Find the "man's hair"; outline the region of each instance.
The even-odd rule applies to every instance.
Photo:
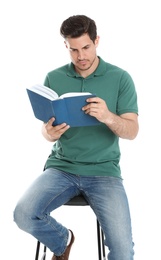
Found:
[[[94,42],[97,36],[97,28],[94,20],[84,15],[74,15],[68,18],[69,19],[64,20],[60,28],[60,33],[63,38],[76,38],[82,36],[82,35],[87,33],[92,41]]]

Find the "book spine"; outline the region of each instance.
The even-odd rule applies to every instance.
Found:
[[[70,125],[69,117],[67,108],[66,107],[65,100],[63,99],[60,99],[52,101],[52,105],[55,116],[55,120],[53,124],[55,126],[60,124],[65,123]]]

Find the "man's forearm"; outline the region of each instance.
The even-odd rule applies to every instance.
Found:
[[[133,140],[137,136],[139,128],[138,123],[138,116],[135,114],[130,113],[121,115],[121,116],[116,115],[112,113],[110,113],[110,118],[109,116],[105,123],[111,130],[114,133],[121,138],[126,139]],[[129,116],[130,114],[130,118]]]

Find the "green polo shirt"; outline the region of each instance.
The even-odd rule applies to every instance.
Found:
[[[121,172],[119,164],[120,158],[119,138],[104,124],[102,123],[96,126],[76,127],[71,128],[66,131],[57,142],[53,144],[51,155],[47,160],[46,164],[46,168],[51,168],[51,167],[74,174],[88,176],[110,176],[121,177]],[[100,61],[96,70],[85,79],[75,72],[73,64],[71,63],[52,71],[47,74],[44,85],[56,91],[60,95],[69,92],[90,92],[105,100],[110,111],[118,115],[126,113],[138,113],[137,96],[133,81],[130,75],[125,71],[117,67],[106,62],[99,57]]]

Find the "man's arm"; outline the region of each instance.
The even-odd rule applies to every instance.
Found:
[[[134,113],[129,113],[123,114],[119,116],[109,111],[109,110],[104,100],[101,99],[97,97],[95,98],[90,98],[86,101],[90,103],[82,108],[82,110],[86,113],[97,118],[99,121],[105,124],[118,136],[122,138],[131,140],[135,138],[137,135],[139,128],[138,119],[138,115]],[[42,127],[42,133],[46,140],[51,141],[49,142],[54,142],[60,138],[62,134],[68,130],[70,126],[64,123],[60,125],[54,126],[51,124],[53,123],[55,119],[53,118],[48,121],[48,123],[44,123]]]
[[[134,113],[126,113],[119,116],[111,112],[108,108],[105,101],[97,97],[95,98],[90,98],[86,101],[90,103],[82,108],[82,110],[86,113],[97,118],[99,121],[105,124],[118,136],[122,138],[131,140],[135,138],[137,135],[139,128],[138,119],[138,115]]]
[[[105,123],[116,135],[122,138],[132,140],[137,136],[139,128],[138,119],[138,115],[134,113],[128,113],[118,116],[112,113],[109,113],[109,115]]]

